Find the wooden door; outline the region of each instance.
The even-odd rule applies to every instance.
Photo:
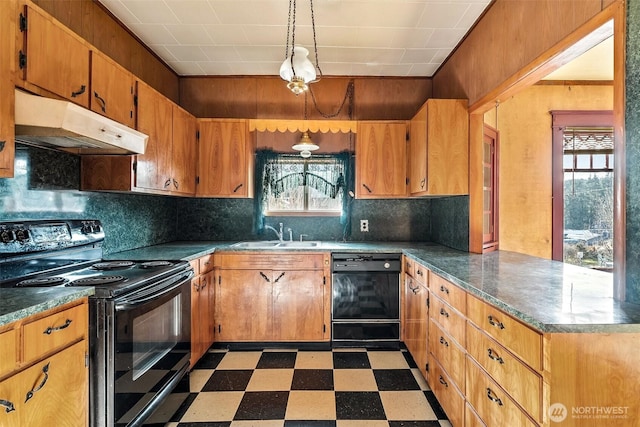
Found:
[[[324,333],[324,293],[325,287],[323,283],[324,275],[322,271],[299,271],[274,271],[273,276],[273,340],[280,341],[322,341]]]
[[[356,197],[361,198],[393,198],[406,196],[406,182],[407,178],[406,169],[406,153],[407,149],[406,134],[406,122],[360,122],[356,142]]]
[[[201,276],[200,289],[200,327],[201,333],[202,351],[203,355],[209,348],[213,344],[215,335],[214,330],[215,324],[214,320],[215,288],[215,271],[210,271]]]
[[[206,120],[199,120],[200,138],[199,142],[198,171],[199,183],[197,189],[197,196],[248,197],[250,188],[248,168],[248,154],[247,125],[245,120]]]
[[[217,341],[269,341],[272,337],[272,279],[270,270],[220,270],[216,287],[216,305]]]
[[[0,8],[0,43],[0,178],[14,177],[14,152],[15,142],[14,137],[15,130],[14,107],[15,103],[14,86],[15,60],[14,56],[15,52],[15,37],[16,31],[15,2],[4,2]]]
[[[203,342],[201,328],[202,322],[202,318],[200,306],[201,306],[201,291],[200,287],[201,277],[199,276],[192,279],[191,284],[191,355],[190,364],[192,368],[203,354],[202,346],[201,343]]]
[[[0,401],[4,401],[0,405],[0,425],[4,427],[17,427],[21,426],[21,422],[20,417],[24,410],[23,406],[26,392],[23,388],[20,375],[15,375],[5,380],[0,381]]]
[[[143,82],[137,81],[138,106],[137,115],[137,129],[149,136],[145,153],[137,156],[136,164],[135,187],[145,189],[169,191],[172,184],[171,178],[172,132],[172,103],[162,95]]]
[[[173,193],[188,195],[194,195],[196,184],[195,179],[196,175],[197,129],[197,122],[196,118],[178,106],[173,105],[173,138],[172,175],[170,188]]]
[[[100,52],[93,50],[91,53],[91,82],[90,105],[91,110],[130,127],[135,127],[134,112],[134,78],[132,74],[123,68]]]
[[[424,104],[410,121],[409,156],[409,160],[408,164],[409,170],[409,191],[411,195],[420,195],[427,192],[427,147],[428,143],[427,138],[427,104]]]
[[[88,423],[88,368],[85,361],[86,341],[80,341],[72,346],[38,363],[17,375],[20,377],[19,383],[22,391],[21,402],[20,418],[21,426],[46,426],[55,425],[75,427],[86,427]],[[26,393],[32,390],[33,396],[26,401]]]
[[[405,334],[404,338],[405,344],[423,375],[426,379],[428,324],[427,289],[419,284],[411,277],[405,275],[405,288],[404,292],[405,304]]]
[[[27,19],[26,56],[25,80],[39,87],[87,108],[89,107],[89,48],[76,36],[52,18],[44,15],[32,8],[25,6]]]

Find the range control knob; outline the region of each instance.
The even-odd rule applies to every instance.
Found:
[[[11,230],[2,230],[0,233],[0,241],[3,243],[9,243],[15,240],[15,233]]]
[[[16,234],[16,239],[20,242],[25,242],[30,240],[30,234],[28,230],[26,229],[18,229],[15,234]]]
[[[384,268],[387,269],[389,269],[391,267],[390,263],[386,262],[384,264]]]
[[[84,223],[81,228],[81,232],[84,234],[89,234],[94,232],[94,227],[89,223]]]

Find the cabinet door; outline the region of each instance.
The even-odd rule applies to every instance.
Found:
[[[134,79],[132,74],[101,53],[96,51],[91,51],[91,89],[90,104],[91,110],[131,127],[135,127],[134,113]]]
[[[406,122],[360,122],[356,142],[356,196],[360,198],[390,198],[406,196],[406,181],[407,177],[406,170]]]
[[[191,282],[191,355],[190,364],[192,368],[203,354],[201,333],[202,317],[200,307],[201,294],[200,285],[201,277],[194,277]]]
[[[25,10],[27,18],[26,57],[25,80],[39,87],[87,108],[89,107],[89,48],[68,30],[56,21],[27,6]]]
[[[0,425],[4,427],[21,427],[20,415],[25,411],[23,406],[25,398],[25,392],[22,387],[20,374],[17,374],[3,381],[0,381]]]
[[[273,330],[274,334],[273,339],[277,341],[322,341],[324,329],[324,275],[322,271],[273,271]]]
[[[80,341],[74,345],[36,364],[30,368],[18,374],[21,393],[21,407],[19,411],[22,426],[50,426],[55,425],[75,427],[86,427],[88,423],[88,369],[85,361],[86,341]],[[27,399],[28,391],[32,391],[32,397]]]
[[[419,284],[411,277],[405,276],[405,334],[405,344],[423,375],[426,379],[427,349],[427,338],[428,334],[427,319],[428,314],[427,303],[427,289]]]
[[[15,129],[14,107],[15,103],[14,88],[14,83],[13,79],[15,70],[15,64],[14,55],[15,51],[16,17],[15,2],[4,2],[0,8],[0,43],[0,178],[14,177],[14,153],[15,142],[14,137]]]
[[[196,118],[184,110],[173,104],[173,139],[172,174],[170,187],[172,192],[181,194],[190,195],[195,194],[195,178],[197,142],[196,138],[197,130],[197,122]]]
[[[200,324],[202,348],[202,353],[204,354],[214,342],[214,329],[215,323],[214,319],[215,289],[215,275],[214,271],[210,271],[201,276],[200,287]]]
[[[197,196],[249,197],[248,151],[247,128],[246,121],[240,120],[236,121],[222,120],[199,120],[199,127],[200,131],[198,172],[199,182],[197,190]]]
[[[420,195],[427,190],[427,143],[427,104],[424,104],[410,121],[409,158],[409,191],[411,195]]]
[[[216,322],[218,326],[216,341],[269,341],[272,336],[272,279],[270,270],[220,270],[218,282],[216,288]]]
[[[172,115],[173,105],[169,100],[146,84],[138,81],[137,86],[138,105],[137,116],[137,129],[149,136],[145,153],[137,156],[137,161],[135,180],[135,186],[143,189],[162,190],[169,191],[171,184],[172,126]]]

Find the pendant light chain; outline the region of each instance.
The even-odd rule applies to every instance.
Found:
[[[315,96],[312,89],[310,87],[309,89],[315,109],[319,112],[322,117],[328,119],[333,118],[339,115],[342,111],[348,98],[349,100],[349,109],[348,113],[349,115],[349,119],[352,119],[353,112],[354,92],[354,84],[353,80],[350,80],[347,87],[344,97],[340,106],[336,112],[331,114],[325,113],[320,110],[317,104]]]
[[[292,0],[289,0],[289,9],[287,27],[286,47],[285,48],[285,59],[289,58],[289,50],[288,52],[290,35],[291,20]]]
[[[317,80],[319,80],[323,77],[322,71],[319,65],[317,44],[316,37],[315,19],[313,5],[313,0],[310,0],[311,17],[312,23],[313,38],[314,46],[315,57],[316,63],[316,67],[319,72],[320,76]]]
[[[293,76],[296,76],[294,65],[295,45],[295,38],[296,16],[296,0],[293,0],[293,10],[292,29],[291,36],[292,34],[291,43],[292,48],[290,60],[292,72]],[[291,14],[291,9],[290,12]]]

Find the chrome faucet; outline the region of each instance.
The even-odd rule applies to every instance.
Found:
[[[289,226],[287,229],[287,230],[289,234],[289,241],[293,242],[293,235],[292,230]]]
[[[265,225],[263,228],[272,230],[276,235],[277,236],[279,241],[281,242],[285,241],[283,239],[283,223],[279,223],[279,231],[277,230],[273,227],[269,225]]]

